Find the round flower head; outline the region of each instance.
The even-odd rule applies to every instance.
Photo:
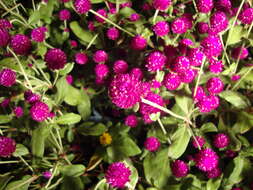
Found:
[[[95,52],[93,56],[93,61],[96,63],[103,63],[107,61],[108,60],[108,56],[106,52],[102,50],[99,50]]]
[[[88,21],[88,29],[91,31],[95,31],[96,27],[95,27],[93,22],[92,21]]]
[[[66,64],[67,60],[66,54],[60,49],[55,48],[53,49],[49,49],[45,55],[45,61],[49,69],[54,70],[58,70],[64,68],[65,64]]]
[[[113,162],[108,168],[105,174],[106,182],[110,185],[115,188],[124,188],[126,183],[130,181],[131,170],[125,166],[125,164],[121,162]]]
[[[198,102],[202,100],[206,95],[203,87],[202,86],[198,86],[196,91],[196,95],[194,97],[194,92],[195,88],[192,89],[192,91],[194,102]]]
[[[140,15],[136,13],[134,13],[130,15],[129,20],[133,22],[134,22],[140,19]]]
[[[6,68],[7,69],[3,69],[0,73],[0,85],[7,87],[10,87],[16,83],[16,74],[13,70]]]
[[[70,40],[70,45],[73,49],[74,48],[78,46],[78,42],[74,40]]]
[[[152,88],[160,88],[162,85],[162,83],[154,79],[151,81],[151,84]]]
[[[113,27],[111,29],[110,27],[107,31],[107,37],[112,40],[114,40],[118,39],[119,35],[119,30],[117,28]]]
[[[47,179],[50,179],[52,176],[52,172],[50,171],[46,171],[42,173],[42,176]]]
[[[214,78],[210,78],[207,82],[206,86],[207,90],[210,94],[218,94],[223,91],[224,85],[224,84],[221,79],[217,77],[212,77]]]
[[[244,24],[248,24],[250,25],[253,21],[253,8],[247,8],[243,10],[242,10],[240,14],[239,15],[238,19]]]
[[[6,108],[9,104],[10,102],[10,98],[6,98],[0,103],[2,104],[0,104],[2,108]]]
[[[161,21],[157,22],[153,27],[153,30],[157,36],[164,36],[168,34],[169,32],[169,26],[167,22],[165,21]]]
[[[106,18],[107,18],[107,11],[104,9],[100,9],[96,11],[96,12]],[[103,23],[106,21],[104,19],[98,16],[95,16],[95,19],[98,21],[96,22]]]
[[[106,78],[109,72],[109,69],[107,65],[105,64],[97,64],[95,68],[95,73],[97,78],[103,79]]]
[[[247,58],[249,53],[248,52],[247,48],[243,47],[236,47],[238,48],[234,48],[232,51],[232,58],[236,59],[237,61],[238,58],[242,60],[243,59]]]
[[[169,90],[175,90],[180,86],[181,82],[180,77],[179,78],[178,74],[174,73],[168,73],[164,78],[163,83],[165,87]]]
[[[138,124],[138,120],[136,116],[134,115],[128,115],[125,119],[125,120],[124,124],[128,126],[133,128],[137,126]]]
[[[177,72],[182,72],[187,71],[190,67],[190,60],[185,56],[178,56],[174,61],[172,65],[171,66],[172,71]]]
[[[233,158],[237,156],[237,152],[236,152],[232,150],[226,150],[225,155],[227,156],[225,157],[232,158]]]
[[[59,14],[59,19],[63,21],[65,20],[69,20],[71,16],[71,14],[69,10],[65,9],[64,9],[60,11]]]
[[[45,39],[45,32],[47,32],[47,28],[45,27],[39,27],[34,29],[33,29],[31,33],[31,39],[36,42],[43,42]]]
[[[24,112],[23,113],[23,108],[19,106],[18,106],[14,108],[13,112],[17,118],[18,118],[22,117]]]
[[[219,98],[217,96],[211,95],[209,96],[205,96],[200,100],[199,100],[197,105],[200,111],[200,112],[205,113],[209,112],[215,109],[219,106]]]
[[[32,104],[40,100],[40,95],[36,94],[29,90],[27,90],[26,92],[25,90],[24,96],[25,100],[30,104]]]
[[[230,142],[229,136],[228,135],[223,133],[218,133],[220,134],[215,135],[213,141],[213,145],[217,148],[224,148],[228,146]]]
[[[194,19],[193,20],[193,15],[189,13],[184,13],[181,18],[184,20],[185,24],[187,29],[191,29],[193,27],[193,23]]]
[[[221,72],[222,72],[224,65],[223,66],[222,61],[219,61],[215,59],[211,59],[209,60],[210,62],[209,67],[208,67],[210,72],[215,73],[213,74],[217,74]]]
[[[16,34],[16,35],[12,37],[10,44],[10,46],[16,54],[20,55],[24,55],[28,54],[30,50],[32,45],[31,46],[31,42],[30,39],[26,36],[22,34]]]
[[[48,118],[50,112],[49,109],[48,105],[42,102],[38,101],[34,103],[30,110],[30,114],[33,120],[38,121],[36,122],[41,122]]]
[[[144,66],[147,67],[148,71],[152,72],[156,72],[157,71],[162,70],[162,68],[163,68],[165,64],[167,59],[165,55],[159,51],[155,51],[151,52],[148,56],[146,60],[147,64]]]
[[[223,47],[222,49],[222,44],[219,37],[215,35],[210,35],[208,36],[201,41],[201,44],[202,50],[207,57],[217,57],[222,53]]]
[[[132,7],[132,2],[127,2],[120,4],[120,8],[131,7]]]
[[[215,12],[211,17],[210,20],[210,26],[209,33],[212,34],[216,34],[227,29],[228,25],[228,20],[225,13],[220,11]]]
[[[71,75],[67,75],[66,78],[67,83],[70,85],[73,83],[73,76]]]
[[[145,149],[146,149],[151,152],[154,152],[158,150],[160,146],[160,144],[159,140],[155,137],[151,136],[152,137],[149,137],[145,140],[144,145]]]
[[[109,88],[109,96],[114,104],[120,108],[124,108],[125,109],[133,107],[136,103],[140,102],[140,99],[142,94],[141,81],[134,76],[129,74],[119,74],[115,76],[112,81]]]
[[[211,11],[213,7],[213,0],[197,0],[196,3],[197,8],[199,12],[203,13],[207,13]]]
[[[179,178],[184,177],[188,174],[189,170],[189,168],[187,164],[183,161],[179,160],[175,160],[171,165],[172,174],[176,177]]]
[[[147,40],[143,37],[140,35],[136,35],[136,36],[132,38],[131,43],[131,48],[135,50],[142,50],[146,48],[147,44]]]
[[[181,82],[186,83],[190,83],[195,79],[197,72],[197,70],[189,68],[189,69],[182,72],[180,72],[178,73],[180,78]]]
[[[231,80],[234,81],[236,81],[240,79],[242,77],[239,75],[233,75],[232,77],[231,75]]]
[[[4,19],[0,19],[0,28],[5,29],[9,29],[13,27],[13,26],[9,20]]]
[[[192,140],[192,144],[194,148],[200,148],[198,147],[202,148],[206,142],[204,138],[200,136],[196,136],[196,138]]]
[[[216,9],[220,11],[227,12],[232,8],[232,5],[230,0],[217,0],[214,5]]]
[[[9,157],[13,154],[11,153],[14,153],[16,149],[16,144],[14,140],[8,137],[5,137],[1,136],[0,139],[0,157]]]
[[[128,65],[127,62],[126,62],[123,60],[117,60],[116,62],[115,60],[113,67],[113,71],[117,74],[121,74],[126,73],[128,69]]]
[[[75,54],[75,62],[78,64],[83,65],[87,63],[88,62],[88,58],[86,54],[84,53],[79,53],[81,52]]]
[[[140,80],[142,80],[143,76],[143,73],[141,69],[139,68],[133,68],[130,72],[130,74],[134,76],[136,78]]]
[[[153,0],[152,4],[155,9],[160,11],[164,11],[172,4],[171,0]]]
[[[219,158],[217,154],[211,149],[209,148],[208,148],[200,150],[195,156],[195,158],[194,160],[196,164],[196,168],[197,167],[201,170],[207,172],[205,171],[210,171],[217,167],[218,166]]]
[[[187,50],[187,56],[190,62],[191,66],[200,66],[202,64],[204,57],[204,53],[198,48],[191,48],[191,50],[190,48],[188,52]]]
[[[0,28],[0,47],[6,47],[8,44],[10,40],[10,36],[8,31],[4,28]]]
[[[213,170],[207,172],[206,175],[209,179],[214,178],[218,178],[221,174],[222,173],[220,169],[221,168],[216,167],[218,168],[211,169]]]
[[[90,0],[75,0],[74,4],[75,10],[76,8],[77,13],[81,14],[85,14],[86,13],[91,9],[91,5]]]
[[[182,34],[186,32],[188,28],[187,29],[187,25],[185,19],[182,17],[178,17],[180,18],[176,18],[171,24],[171,29],[173,33],[178,34]]]
[[[197,30],[200,34],[204,34],[208,32],[209,31],[209,27],[208,23],[204,22],[201,22],[197,23]]]

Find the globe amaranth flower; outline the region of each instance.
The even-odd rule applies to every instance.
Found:
[[[215,8],[220,11],[227,12],[232,8],[232,5],[230,0],[217,0],[214,4]]]
[[[214,137],[213,141],[213,145],[217,148],[224,148],[228,146],[230,142],[230,139],[228,135],[223,133],[218,133],[220,134],[216,134]]]
[[[131,171],[128,167],[126,167],[124,163],[120,162],[115,162],[110,165],[109,166],[105,174],[106,182],[111,186],[115,188],[124,188],[126,183],[130,181]]]
[[[16,142],[12,139],[8,137],[1,136],[0,139],[0,157],[9,157],[15,152],[16,148]]]
[[[250,25],[253,21],[253,8],[245,8],[247,9],[243,9],[240,13],[238,17],[239,20],[244,24],[248,24]]]
[[[232,81],[236,81],[240,79],[242,77],[239,75],[232,75],[231,78]]]
[[[179,160],[175,160],[171,165],[172,174],[176,177],[179,178],[184,177],[188,174],[189,170],[189,168],[187,164],[183,161]]]
[[[213,95],[208,95],[210,96],[205,96],[200,100],[198,101],[197,106],[198,107],[200,112],[205,113],[209,112],[215,109],[219,106],[219,99],[218,97]]]
[[[233,59],[237,59],[235,60],[239,59],[241,60],[247,58],[249,53],[247,49],[248,48],[242,47],[238,47],[233,49],[231,54]]]
[[[196,138],[192,140],[192,144],[194,148],[200,148],[198,147],[202,148],[206,142],[204,138],[200,136],[196,136]]]
[[[212,149],[208,148],[207,148],[199,151],[195,156],[194,160],[197,168],[201,170],[202,171],[210,171],[217,167],[218,166],[219,158],[217,154]]]
[[[220,36],[214,35],[210,35],[206,37],[201,41],[201,44],[202,50],[207,57],[217,57],[221,54],[223,49],[221,41],[219,37]]]
[[[191,48],[191,50],[190,48],[188,52],[187,50],[187,58],[189,59],[191,67],[192,66],[201,66],[202,63],[204,58],[204,53],[199,49],[201,48]]]
[[[134,13],[130,15],[129,20],[133,22],[134,22],[140,19],[140,15],[138,13]]]
[[[180,78],[177,73],[169,73],[165,75],[163,82],[164,86],[169,90],[175,90],[180,86],[181,82]]]
[[[6,108],[9,104],[11,100],[10,98],[4,98],[0,105],[1,105],[2,108]]]
[[[146,149],[151,152],[154,152],[158,150],[161,144],[160,144],[159,140],[155,137],[151,136],[152,137],[149,137],[145,140],[144,145],[145,149]]]
[[[107,33],[106,33],[108,38],[112,40],[115,40],[119,38],[119,30],[117,28],[113,27],[111,29],[110,27],[107,31]]]
[[[165,21],[161,21],[157,22],[153,27],[153,30],[157,36],[164,36],[168,34],[169,32],[169,26],[167,22]]]
[[[114,62],[113,67],[113,71],[117,74],[121,74],[126,73],[128,69],[128,65],[126,61],[122,60],[118,60]]]
[[[224,65],[223,66],[221,59],[220,61],[212,58],[208,60],[210,61],[210,63],[208,68],[210,72],[215,73],[213,74],[217,74],[221,72],[222,72]]]
[[[220,11],[215,12],[211,17],[210,20],[210,26],[209,33],[212,34],[216,34],[223,31],[227,29],[229,23],[225,13]]]
[[[70,40],[70,45],[73,49],[74,48],[78,46],[78,42],[75,40]]]
[[[70,85],[73,83],[73,76],[71,75],[67,75],[66,78],[67,83]]]
[[[3,69],[0,73],[0,85],[7,87],[10,87],[16,83],[16,74],[13,70],[7,68]]]
[[[165,55],[159,51],[154,51],[150,53],[147,58],[146,61],[147,64],[145,66],[148,70],[148,71],[152,72],[156,72],[157,71],[162,70],[162,68],[163,68],[165,64],[167,59]]]
[[[38,101],[34,103],[30,109],[30,115],[34,121],[41,122],[47,119],[49,115],[50,111],[48,105],[43,102],[39,101]]]
[[[139,68],[133,68],[130,72],[130,74],[134,76],[136,78],[140,80],[144,79],[143,78],[143,73],[141,69]]]
[[[9,29],[13,27],[13,26],[9,20],[5,19],[0,19],[0,28],[5,29]]]
[[[22,107],[18,106],[14,108],[13,112],[17,118],[18,118],[22,117],[24,112]]]
[[[131,2],[127,2],[120,4],[120,8],[131,7],[132,7],[132,2],[130,1]]]
[[[186,70],[190,69],[190,59],[189,61],[188,57],[184,56],[178,56],[174,61],[171,66],[171,70],[178,73],[181,72],[188,71]]]
[[[101,146],[102,145],[110,145],[112,142],[112,138],[110,134],[106,132],[104,132],[99,138]]]
[[[65,64],[67,63],[67,59],[66,55],[61,49],[55,48],[53,49],[49,49],[45,55],[45,61],[49,69],[54,70],[58,70],[64,68]]]
[[[171,0],[153,0],[152,4],[155,9],[160,11],[164,11],[172,4]]]
[[[213,170],[207,172],[206,175],[209,179],[214,178],[218,178],[222,173],[220,169],[221,168],[216,167],[218,168],[211,169]]]
[[[147,44],[147,40],[143,37],[140,35],[136,35],[136,36],[132,38],[131,43],[130,45],[132,49],[137,50],[142,50],[146,48]]]
[[[95,73],[97,78],[103,79],[107,77],[109,73],[109,69],[107,65],[105,64],[97,64],[95,68]]]
[[[103,63],[107,61],[108,59],[108,55],[105,51],[101,50],[97,50],[94,54],[93,57],[93,61],[96,63]]]
[[[202,86],[198,86],[196,90],[196,93],[194,97],[194,94],[195,88],[192,89],[192,94],[194,102],[198,102],[202,100],[206,95],[203,87]]]
[[[199,12],[203,13],[207,13],[211,11],[214,5],[213,4],[213,0],[197,0],[196,3],[197,8]]]
[[[207,81],[206,86],[207,91],[211,94],[218,94],[223,91],[224,85],[224,84],[220,78],[216,77],[213,77],[211,78]]]
[[[85,14],[86,13],[91,9],[91,5],[90,0],[75,0],[74,2],[74,6],[77,12],[77,13],[81,14]]]
[[[6,47],[8,44],[10,40],[10,35],[7,29],[3,28],[0,28],[0,47]]]
[[[191,83],[195,78],[198,72],[197,70],[189,68],[188,70],[182,71],[178,73],[178,74],[180,78],[181,82],[186,83]]]
[[[33,91],[28,90],[26,92],[25,90],[24,96],[25,100],[30,104],[32,104],[40,100],[40,95],[37,94],[32,92]]]
[[[209,27],[208,23],[204,22],[198,22],[197,25],[197,30],[200,34],[204,34],[208,32],[209,31]]]
[[[62,21],[69,20],[71,16],[71,14],[69,10],[68,9],[64,9],[60,11],[59,14],[59,19]]]
[[[118,74],[113,78],[111,83],[109,87],[109,96],[114,104],[120,108],[124,108],[125,109],[133,107],[136,103],[140,102],[142,93],[141,82],[140,80],[133,75],[129,74]]]
[[[107,18],[107,11],[104,9],[100,9],[96,11],[98,14],[106,18]],[[102,23],[106,22],[105,21],[104,19],[96,15],[95,18],[97,21],[97,22]]]
[[[45,39],[46,35],[45,33],[47,32],[47,28],[45,27],[40,27],[33,29],[31,33],[31,39],[36,42],[43,42]]]
[[[79,52],[75,54],[75,62],[78,64],[83,65],[87,63],[88,62],[88,58],[86,54],[84,53]]]
[[[47,179],[50,179],[52,176],[52,172],[50,171],[46,171],[42,173],[42,176]]]
[[[185,18],[181,17],[177,18],[171,23],[171,29],[173,33],[178,34],[182,34],[186,32],[188,28],[186,23]]]
[[[131,114],[133,115],[128,115],[125,119],[124,123],[125,125],[133,128],[137,126],[138,124],[138,119],[135,115]]]
[[[26,36],[22,34],[17,34],[11,38],[10,46],[16,54],[20,55],[24,55],[28,54],[32,46],[30,39]]]

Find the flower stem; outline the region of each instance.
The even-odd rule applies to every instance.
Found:
[[[24,160],[22,156],[18,156],[23,163],[33,172],[34,172],[33,168],[27,163],[25,159]]]
[[[252,67],[248,69],[248,70],[240,79],[233,87],[231,90],[233,90],[237,88],[237,87],[248,74],[252,71],[253,67],[251,66]]]
[[[206,57],[204,57],[204,60],[202,62],[198,75],[197,81],[194,89],[194,93],[193,97],[195,97],[197,92],[197,88],[199,84],[200,78],[203,71],[204,65],[205,65]]]
[[[165,130],[164,126],[161,121],[159,117],[157,120],[160,126],[162,131],[163,131],[164,135],[167,135],[167,131]],[[169,137],[168,136],[167,140],[170,145],[171,143],[171,141]]]
[[[98,36],[98,34],[96,34],[91,40],[86,48],[87,51],[91,46]]]
[[[45,187],[45,189],[48,189],[49,185],[50,185],[53,178],[54,178],[54,174],[55,176],[57,169],[58,165],[57,163],[53,170],[52,175],[49,179]]]
[[[8,189],[11,190],[17,190],[21,188],[23,186],[27,184],[31,183],[40,177],[36,175],[34,175],[34,176],[27,180],[17,185],[12,188]]]
[[[155,12],[155,13],[153,17],[153,24],[155,24],[157,16],[158,16],[159,12],[158,8]]]
[[[0,164],[9,164],[16,163],[20,163],[20,161],[0,161]]]

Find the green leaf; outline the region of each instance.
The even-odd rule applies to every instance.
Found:
[[[72,177],[78,177],[82,175],[85,171],[85,166],[80,164],[75,164],[77,165],[67,165],[59,167],[59,171],[65,176]]]
[[[222,181],[222,177],[217,178],[209,179],[206,186],[206,190],[218,190],[220,186]]]
[[[60,190],[84,190],[85,188],[85,187],[80,177],[64,177],[63,182],[61,185]]]
[[[81,100],[77,107],[78,111],[84,121],[86,119],[90,116],[91,112],[91,104],[90,99],[86,92],[85,91],[81,89]]]
[[[63,77],[59,79],[56,84],[57,92],[56,96],[55,97],[56,100],[55,100],[57,104],[60,104],[65,98],[69,93],[69,90],[70,86],[67,82],[65,77]]]
[[[139,177],[137,169],[134,167],[131,161],[132,160],[126,159],[124,162],[126,165],[131,171],[130,181],[129,182],[131,189],[134,189],[132,190],[136,189],[136,187],[138,180]]]
[[[13,156],[17,157],[22,156],[29,154],[29,150],[23,145],[21,144],[17,144],[16,146],[16,150],[13,154]]]
[[[168,148],[166,148],[159,151],[155,153],[149,153],[145,158],[143,164],[145,177],[148,183],[149,183],[159,188],[163,188],[166,184],[169,176],[171,172],[170,173],[170,169],[168,157]]]
[[[70,63],[66,64],[64,68],[59,71],[59,74],[62,75],[66,75],[72,71],[74,67],[74,63]]]
[[[0,175],[0,190],[5,190],[5,188],[8,183],[8,182],[14,177],[9,174],[11,173],[5,173],[7,174]]]
[[[227,45],[231,45],[237,43],[241,41],[241,38],[246,36],[247,31],[246,31],[242,28],[244,27],[240,25],[236,25],[235,27],[234,25],[234,28],[229,30],[229,34],[227,34],[231,37],[227,40]]]
[[[184,125],[179,125],[177,129],[173,135],[172,135],[171,139],[172,143],[169,149],[168,156],[174,159],[176,159],[180,157],[185,151],[187,147],[190,140],[191,135],[190,135],[188,130],[186,126]]]
[[[10,115],[0,115],[0,124],[3,124],[8,123],[12,120],[12,116]]]
[[[94,190],[108,190],[109,189],[109,185],[110,184],[106,183],[106,179],[103,179],[99,181],[94,188]]]
[[[237,113],[237,121],[234,125],[233,127],[233,131],[239,133],[243,134],[249,131],[253,126],[253,118],[252,114],[250,114],[246,112],[241,112]]]
[[[206,122],[208,123],[203,124],[200,129],[201,132],[204,133],[213,132],[217,132],[218,131],[216,126],[211,122]]]
[[[72,106],[76,106],[81,102],[82,98],[82,94],[81,94],[79,89],[77,89],[69,85],[68,89],[68,93],[65,96],[64,101],[68,104]]]
[[[185,114],[186,116],[189,112],[189,111],[191,108],[193,104],[192,98],[191,98],[184,96],[180,96],[178,95],[174,98],[176,99],[176,103]]]
[[[21,190],[28,190],[30,183],[25,183],[24,185],[20,186],[22,184],[31,178],[33,176],[27,175],[26,175],[20,180],[14,181],[8,184],[5,190],[15,190],[13,189],[18,190],[16,189]]]
[[[219,94],[220,97],[224,99],[230,103],[234,106],[241,109],[245,108],[249,106],[250,106],[250,102],[247,98],[247,97],[244,96],[238,92],[232,91],[226,90],[228,91],[224,91]]]
[[[136,12],[131,8],[129,7],[123,7],[125,8],[120,9],[119,14],[125,17],[126,18],[128,18],[134,13]]]
[[[84,123],[80,126],[77,129],[78,132],[84,135],[99,136],[103,134],[106,130],[106,126],[102,123],[95,124],[95,125],[90,122],[86,122]]]
[[[56,122],[57,124],[68,125],[75,124],[81,121],[81,116],[77,114],[73,113],[68,113],[66,114],[65,114],[61,116],[57,119],[56,118]]]

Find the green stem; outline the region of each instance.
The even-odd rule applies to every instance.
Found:
[[[194,96],[192,97],[195,97],[196,96],[197,88],[198,87],[201,75],[202,74],[206,59],[206,56],[202,62],[201,67],[199,71],[197,80],[194,90]]]
[[[155,24],[157,16],[158,16],[159,12],[158,8],[155,12],[155,13],[153,17],[153,24]]]
[[[248,74],[252,71],[253,67],[251,66],[252,67],[248,69],[248,70],[240,79],[233,87],[232,90],[236,89],[237,87]]]
[[[52,185],[47,188],[47,190],[48,190],[52,189],[56,187],[63,181],[63,177],[61,178],[60,178]]]
[[[201,150],[201,147],[198,141],[197,140],[195,135],[190,126],[188,126],[188,131],[193,138],[197,145],[199,150]]]
[[[55,168],[53,170],[52,175],[49,179],[45,187],[45,189],[49,189],[48,188],[51,183],[51,182],[55,175],[57,170],[58,164],[56,164]]]
[[[230,60],[228,56],[226,51],[225,50],[223,39],[221,34],[219,35],[220,39],[223,49],[226,59],[228,63],[229,64],[230,64]]]
[[[163,124],[162,123],[160,118],[157,119],[157,120],[160,126],[162,131],[163,131],[164,135],[167,135],[167,131],[165,129]],[[170,145],[171,143],[171,141],[169,137],[168,136],[167,140]]]
[[[50,133],[58,148],[60,153],[63,153],[62,149],[60,145],[57,140],[57,139],[51,129],[50,132]]]
[[[96,39],[98,36],[98,34],[96,34],[91,40],[86,48],[87,51]]]
[[[39,177],[35,175],[36,176],[34,176],[27,180],[17,185],[12,188],[8,189],[11,190],[16,190],[21,189],[19,188],[25,185],[33,182],[34,181],[39,178]]]
[[[56,71],[56,74],[53,84],[54,87],[58,79],[59,75],[59,71]]]
[[[33,168],[27,163],[25,159],[24,160],[22,156],[18,156],[23,163],[33,172],[34,172]]]
[[[20,163],[20,161],[0,161],[0,164],[9,164],[16,163]]]

